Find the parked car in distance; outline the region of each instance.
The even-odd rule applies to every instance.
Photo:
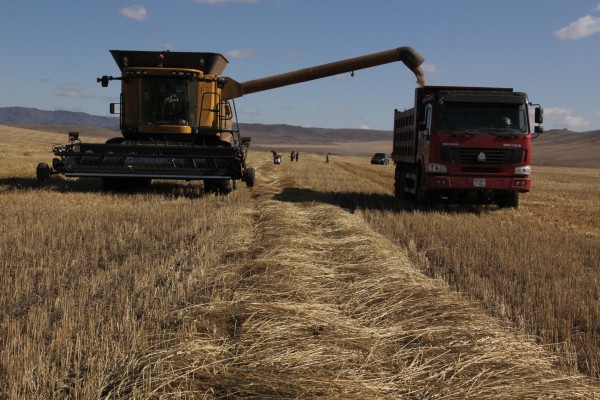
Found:
[[[372,165],[376,164],[383,165],[387,165],[389,164],[389,160],[388,156],[384,153],[375,153],[371,159],[371,163]]]

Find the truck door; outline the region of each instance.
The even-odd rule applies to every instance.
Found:
[[[429,162],[429,151],[430,141],[432,130],[432,106],[430,103],[426,105],[424,122],[419,131],[420,151],[420,157],[424,166]]]

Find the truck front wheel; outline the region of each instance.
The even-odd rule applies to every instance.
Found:
[[[496,204],[501,208],[518,208],[519,202],[519,193],[515,191],[513,192],[509,192],[501,194],[496,197]]]
[[[415,195],[417,204],[421,209],[426,210],[430,209],[434,205],[435,199],[434,192],[426,188],[423,183],[425,177],[420,168],[419,169],[417,174],[416,191]]]

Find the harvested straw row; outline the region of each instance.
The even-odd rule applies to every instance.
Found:
[[[223,264],[215,266],[209,278],[228,283],[227,294],[219,296],[219,301],[192,305],[175,313],[173,317],[195,324],[196,332],[185,338],[164,337],[155,350],[139,357],[122,380],[112,386],[108,397],[152,393],[147,397],[261,398],[422,398],[455,399],[593,398],[591,390],[581,379],[560,374],[554,370],[548,354],[528,339],[503,327],[459,295],[450,291],[440,282],[425,277],[386,239],[367,228],[360,218],[333,206],[273,200],[272,196],[284,188],[275,169],[265,164],[259,171],[268,178],[255,190],[253,209],[254,214],[251,234],[240,232],[244,245],[232,250]]]

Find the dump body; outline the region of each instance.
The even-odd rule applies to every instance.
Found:
[[[530,191],[531,137],[527,94],[506,88],[424,86],[416,89],[414,107],[403,111],[394,110],[394,134],[392,158],[396,166],[395,180],[396,196],[400,198],[412,196],[422,203],[442,201],[453,203],[496,203],[503,207],[517,207],[519,194]]]
[[[51,167],[44,163],[38,165],[37,176],[40,181],[48,180],[52,174],[62,174],[69,177],[100,177],[108,188],[149,184],[152,179],[204,180],[205,189],[227,192],[233,188],[236,180],[243,180],[249,186],[254,185],[254,170],[246,167],[247,149],[250,139],[241,137],[235,118],[234,99],[244,95],[401,60],[423,81],[420,65],[424,58],[408,46],[241,83],[221,75],[227,64],[225,57],[217,53],[112,50],[111,53],[121,72],[121,77],[104,76],[97,79],[104,87],[114,80],[121,81],[121,102],[111,104],[111,112],[119,114],[122,137],[112,138],[104,144],[83,143],[74,133],[68,144],[52,148],[55,155]]]

